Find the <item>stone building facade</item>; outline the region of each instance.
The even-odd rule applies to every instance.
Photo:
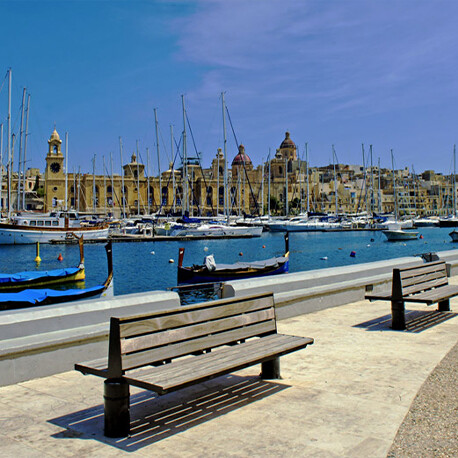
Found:
[[[327,213],[394,212],[394,194],[400,214],[435,214],[449,212],[454,190],[449,183],[451,178],[427,171],[424,177],[414,176],[406,169],[395,171],[396,194],[392,170],[375,168],[364,171],[363,166],[338,164],[307,169],[307,164],[299,158],[296,145],[287,131],[274,156],[255,168],[244,146],[240,145],[227,170],[227,198],[231,214],[241,215],[274,214],[296,214],[307,210]],[[64,166],[64,156],[61,151],[62,141],[55,129],[48,142],[44,180],[44,212],[56,209],[72,208],[83,213],[110,214],[116,217],[157,213],[164,214],[181,214],[187,208],[191,216],[213,216],[224,213],[225,199],[225,165],[223,152],[219,148],[209,168],[202,169],[196,160],[192,160],[187,163],[188,179],[184,180],[183,166],[176,168],[172,165],[158,177],[148,177],[144,166],[133,153],[129,162],[123,166],[123,175],[98,175],[75,173],[68,173],[66,181]]]

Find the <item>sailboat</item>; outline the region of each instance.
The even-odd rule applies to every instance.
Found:
[[[394,170],[394,163],[393,152],[391,149],[391,153],[393,176],[393,182],[394,204],[395,207],[394,212],[395,222],[389,226],[387,230],[382,231],[387,238],[387,241],[398,241],[417,240],[419,233],[414,231],[406,231],[402,229],[400,224],[397,220],[397,205],[396,182]]]

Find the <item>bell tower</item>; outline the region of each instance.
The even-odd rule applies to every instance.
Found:
[[[65,185],[64,162],[64,157],[61,151],[61,146],[62,142],[55,128],[48,141],[48,152],[46,158],[45,183],[45,211],[49,211],[65,205],[62,204],[65,197]]]

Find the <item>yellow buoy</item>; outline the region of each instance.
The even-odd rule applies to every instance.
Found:
[[[39,250],[40,252],[39,242],[36,242],[36,255],[35,262],[38,264],[40,264],[41,260]]]

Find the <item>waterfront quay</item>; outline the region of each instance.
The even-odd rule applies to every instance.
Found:
[[[138,389],[131,390],[131,411],[132,435],[124,439],[108,439],[103,436],[103,380],[71,371],[11,385],[0,388],[0,451],[3,457],[22,456],[211,456],[360,456],[385,457],[414,398],[431,371],[457,342],[458,321],[456,317],[418,332],[396,332],[389,329],[389,304],[358,302],[280,321],[279,332],[315,337],[315,344],[304,350],[281,358],[282,380],[265,382],[258,377],[259,368],[255,367],[161,397]],[[457,310],[458,300],[452,300],[452,309]],[[442,433],[435,430],[430,432],[433,438]]]
[[[152,307],[167,308],[176,306],[177,296],[171,292],[154,292],[120,296],[108,301],[95,300],[31,310],[0,313],[1,343],[0,362],[0,453],[4,456],[209,456],[364,456],[386,457],[417,394],[434,369],[458,342],[458,298],[450,300],[452,312],[438,313],[422,304],[407,304],[409,325],[407,331],[393,331],[390,327],[390,302],[363,300],[365,289],[387,286],[394,265],[417,265],[423,262],[417,258],[399,258],[393,260],[308,272],[300,272],[276,279],[233,282],[225,288],[225,294],[235,296],[253,293],[263,287],[275,291],[279,333],[315,338],[315,343],[305,349],[281,357],[281,380],[261,380],[256,366],[159,397],[148,391],[131,388],[131,437],[110,440],[103,435],[103,379],[71,370],[74,363],[101,356],[107,352],[107,317],[143,313]],[[451,457],[457,449],[453,420],[445,425],[439,417],[437,425],[410,444],[421,456],[430,456],[436,453]],[[450,284],[458,284],[458,261],[454,252],[438,253],[450,266]],[[450,402],[456,401],[456,383],[450,383],[447,390],[454,390]],[[425,410],[423,414],[429,419],[434,418],[434,410]],[[408,456],[409,445],[404,433],[403,446]],[[18,328],[25,334],[21,339],[16,337]],[[440,380],[435,379],[436,389],[440,389]]]

